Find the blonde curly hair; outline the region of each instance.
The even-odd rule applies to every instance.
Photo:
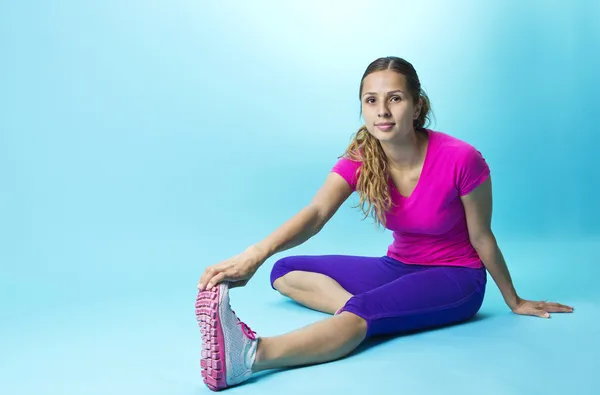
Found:
[[[374,219],[376,226],[386,226],[386,213],[393,207],[388,184],[390,177],[388,170],[388,164],[386,155],[379,141],[369,133],[364,124],[354,135],[351,142],[345,151],[339,158],[345,157],[352,160],[361,162],[360,170],[356,190],[361,200],[353,208],[361,207],[361,211],[365,214],[364,221],[370,214]],[[374,72],[386,70],[393,70],[405,76],[409,93],[415,103],[422,98],[422,107],[418,118],[414,122],[415,131],[425,129],[426,123],[430,122],[431,105],[428,97],[422,89],[417,73],[411,63],[399,57],[383,57],[375,60],[368,66],[362,77],[359,92],[359,101],[362,91],[365,77]]]

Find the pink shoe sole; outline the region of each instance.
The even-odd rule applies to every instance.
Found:
[[[195,305],[195,312],[198,323],[201,329],[202,339],[202,346],[200,366],[202,370],[201,373],[204,382],[212,391],[218,391],[227,387],[225,357],[224,353],[225,349],[223,333],[218,312],[220,292],[220,287],[216,286],[209,291],[199,291]]]

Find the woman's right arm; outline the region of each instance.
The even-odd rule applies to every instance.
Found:
[[[339,174],[331,172],[327,177],[324,183],[314,196],[311,202],[262,241],[249,247],[256,247],[260,252],[263,262],[275,254],[292,248],[301,245],[318,233],[333,216],[348,197],[351,195],[352,191],[348,184]]]
[[[316,235],[325,225],[349,196],[353,192],[348,183],[338,173],[330,172],[324,183],[314,196],[310,203],[263,240],[250,246],[240,254],[218,264],[208,267],[199,282],[198,288],[202,289],[203,285],[207,283],[207,290],[222,281],[239,281],[245,284],[265,261],[275,254],[300,245]]]

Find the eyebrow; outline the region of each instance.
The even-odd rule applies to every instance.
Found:
[[[403,91],[398,89],[399,90],[396,90],[388,92],[388,96],[389,95],[393,93],[400,92],[404,94],[406,94]],[[367,92],[362,95],[364,98],[364,96],[369,94],[376,95],[376,93],[374,92]]]

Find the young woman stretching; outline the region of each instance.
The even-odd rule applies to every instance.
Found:
[[[468,320],[477,313],[483,303],[488,271],[498,286],[508,306],[514,313],[548,318],[550,312],[572,312],[574,308],[561,304],[521,299],[515,290],[508,270],[491,228],[492,208],[492,191],[489,167],[479,151],[469,144],[445,133],[424,128],[431,107],[413,66],[402,58],[386,57],[373,61],[364,73],[359,90],[364,124],[310,203],[297,214],[265,239],[224,262],[208,267],[199,280],[196,314],[202,332],[203,346],[201,363],[203,380],[214,391],[242,383],[254,373],[267,369],[322,363],[346,356],[367,338],[443,326]],[[360,204],[366,215],[372,214],[378,223],[393,231],[393,241],[384,256],[372,257],[342,255],[290,256],[278,260],[271,271],[271,286],[282,294],[308,307],[334,316],[292,332],[271,338],[260,338],[231,311],[228,289],[245,285],[261,265],[274,254],[298,246],[319,232],[342,204],[355,190],[360,196]]]

